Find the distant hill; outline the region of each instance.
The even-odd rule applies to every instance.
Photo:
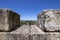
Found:
[[[36,23],[36,21],[34,20],[21,20],[20,23],[20,25],[25,25],[23,24],[28,25],[35,25]]]

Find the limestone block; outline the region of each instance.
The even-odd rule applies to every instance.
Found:
[[[60,40],[60,33],[56,32],[49,32],[51,33],[48,32],[44,34],[32,34],[34,35],[28,34],[16,34],[8,32],[0,32],[0,40]]]
[[[35,27],[34,25],[32,25],[30,27],[32,27],[30,30],[27,30],[27,31],[24,30],[25,27],[26,27],[26,29],[29,29],[29,28],[27,28],[28,27],[28,24],[27,27],[24,25],[25,27],[23,28],[23,25],[21,29],[19,28],[14,32],[12,31],[12,32],[0,32],[0,40],[60,40],[60,33],[59,32],[45,32],[44,33],[40,31],[38,31],[39,30],[38,27]],[[34,32],[37,30],[39,33]],[[31,31],[33,27],[33,31]],[[22,30],[22,34],[20,30]],[[22,28],[24,29],[22,30]],[[36,30],[34,31],[34,30]],[[26,31],[24,32],[24,31]],[[25,32],[27,32],[25,33]],[[30,32],[32,32],[30,33]],[[33,26],[34,26],[34,27]],[[38,29],[38,30],[37,29]],[[29,31],[29,32],[28,32]],[[41,33],[40,32],[41,32]]]
[[[20,17],[17,13],[7,9],[0,9],[0,31],[11,31],[11,30],[16,28],[20,26]]]
[[[33,39],[34,40],[46,40],[46,39],[45,35],[41,34],[35,34],[31,35]]]
[[[9,32],[4,32],[0,33],[0,40],[29,40],[29,35],[23,34],[12,34]]]
[[[51,9],[49,10],[45,10],[40,13],[37,18],[37,22],[39,23],[37,23],[38,27],[40,27],[42,30],[47,31],[60,31],[60,10],[55,10]]]
[[[48,33],[45,33],[45,40],[60,40],[60,33],[56,32],[52,32]]]

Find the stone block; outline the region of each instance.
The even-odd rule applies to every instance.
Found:
[[[29,40],[29,35],[25,34],[12,34],[8,32],[6,33],[7,32],[4,32],[0,33],[0,40]]]
[[[45,40],[46,39],[45,35],[41,34],[33,34],[32,36],[33,40]]]
[[[41,28],[43,30],[47,32],[48,30],[48,32],[51,31],[53,32],[60,31],[60,10],[57,10],[51,9],[49,10],[45,10],[40,13],[37,18],[37,26]]]
[[[60,33],[56,32],[52,32],[48,33],[48,32],[44,34],[31,34],[33,35],[29,34],[16,34],[8,32],[0,32],[0,40],[60,40]]]
[[[56,32],[47,32],[49,33],[45,33],[45,40],[60,40],[60,33]]]
[[[16,28],[20,26],[20,17],[17,13],[7,9],[0,9],[0,31],[11,31],[11,30]]]

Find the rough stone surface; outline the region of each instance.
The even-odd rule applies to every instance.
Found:
[[[43,34],[31,34],[33,35],[29,34],[17,34],[15,31],[16,34],[8,32],[0,32],[0,40],[60,40],[60,33],[56,32],[47,33]]]
[[[15,30],[10,33],[17,34],[29,34],[29,25],[22,25],[22,26]]]
[[[17,13],[7,9],[0,9],[0,31],[11,31],[13,29],[18,28],[16,27],[20,26],[20,17]]]
[[[30,31],[29,29],[29,34],[33,35],[34,34],[44,34],[43,30],[42,30],[38,27],[35,25],[30,25],[30,29],[29,27]]]
[[[36,26],[36,25],[28,25],[28,24],[27,25],[24,25],[16,29],[17,29],[10,32],[0,32],[0,40],[60,40],[60,32],[52,32],[52,31],[60,30],[59,28],[60,28],[59,24],[60,25],[58,20],[59,20],[59,13],[60,13],[60,11],[59,10],[45,10],[42,12],[42,14],[38,15],[38,23],[37,23],[38,25]],[[7,31],[5,30],[5,27],[8,27],[8,29],[7,30],[9,29],[10,30],[9,28],[12,28],[12,29],[16,27],[18,27],[19,24],[19,16],[18,16],[18,22],[15,19],[17,17],[17,15],[10,13],[10,11],[3,10],[4,11],[3,13],[0,13],[0,16],[1,16],[1,20],[0,20],[1,22],[0,22],[0,28],[2,26],[2,28],[4,28],[5,31]],[[5,26],[1,25],[2,24],[4,23]],[[5,25],[7,22],[8,26]],[[12,25],[14,25],[15,27],[12,27]],[[45,31],[49,31],[49,32],[45,32]],[[12,16],[14,19],[12,19]],[[55,29],[54,27],[56,27]],[[13,24],[12,24],[13,21]],[[39,27],[36,27],[39,26]],[[3,13],[5,13],[3,14]],[[50,16],[50,15],[52,15]],[[55,15],[57,15],[55,16]],[[5,17],[7,17],[5,18]],[[48,24],[50,24],[48,25]],[[39,28],[39,27],[41,27]],[[53,27],[51,28],[51,27]],[[1,10],[0,10],[1,11]],[[6,12],[6,13],[5,12]],[[16,16],[16,17],[15,17]],[[3,20],[3,21],[2,21]],[[15,23],[15,24],[14,23]],[[16,24],[17,23],[17,24]],[[15,24],[16,24],[16,25]],[[1,29],[0,30],[1,30]],[[44,30],[44,31],[43,31]]]
[[[12,34],[9,32],[5,32],[7,33],[3,32],[1,33],[0,34],[0,40],[29,40],[29,35],[23,34]]]
[[[16,34],[28,34],[26,35],[31,34],[29,35],[37,34],[44,34],[44,33],[40,28],[35,25],[24,25],[20,27],[14,31],[13,31],[9,33]]]
[[[36,25],[30,25],[30,26],[29,25],[23,25],[22,27],[19,27],[18,29],[15,30],[15,31],[12,31],[12,32],[0,32],[0,40],[60,40],[60,33],[59,32],[44,32],[38,27]],[[24,27],[26,28],[26,30],[24,30]],[[20,29],[20,28],[22,28]],[[20,31],[20,30],[22,30]],[[38,29],[38,30],[37,30]],[[25,32],[24,32],[25,31]]]
[[[10,32],[0,32],[0,40],[43,40],[44,38],[44,32],[41,30],[35,25],[24,25],[15,30]]]
[[[49,33],[45,33],[45,39],[48,40],[60,40],[60,33],[56,32],[51,32]]]
[[[51,10],[45,10],[40,13],[37,18],[38,23],[37,24],[42,30],[47,31],[60,31],[60,10],[55,10],[51,9],[53,10],[49,9]]]
[[[9,33],[20,34],[32,34],[30,35],[35,34],[44,34],[44,33],[40,28],[35,25],[24,25],[20,27],[14,31],[13,31]]]

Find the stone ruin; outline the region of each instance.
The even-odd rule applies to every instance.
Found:
[[[45,10],[40,13],[40,14],[38,14],[38,16],[37,16],[37,25],[23,25],[23,26],[19,27],[20,26],[20,16],[17,13],[7,9],[0,9],[0,29],[2,32],[0,32],[0,40],[60,40],[60,17],[59,16],[60,15],[60,10]],[[6,32],[7,30],[8,32]],[[18,27],[19,27],[19,28]],[[16,28],[16,29],[15,28]],[[15,30],[14,30],[15,29]],[[12,31],[13,30],[13,31]],[[4,32],[3,32],[4,31]]]
[[[38,23],[38,27],[40,27],[43,31],[50,32],[56,32],[60,31],[60,10],[55,10],[51,9],[53,10],[45,10],[40,13],[37,18]]]
[[[7,9],[0,9],[0,31],[10,31],[20,26],[20,17],[17,13]]]

